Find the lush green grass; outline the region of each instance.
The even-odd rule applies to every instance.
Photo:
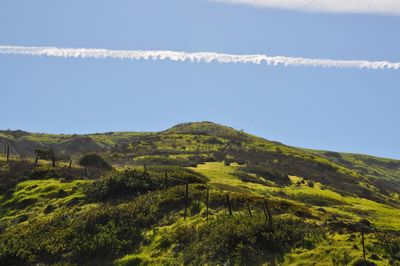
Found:
[[[144,235],[146,244],[141,245],[138,251],[134,253],[125,255],[121,258],[115,260],[113,265],[120,266],[136,265],[140,263],[150,265],[179,265],[179,260],[176,255],[174,251],[175,245],[171,245],[170,247],[162,247],[162,239],[163,235],[180,230],[183,226],[187,226],[188,224],[192,224],[198,221],[198,217],[189,217],[185,222],[180,218],[176,217],[176,221],[172,225],[159,226],[145,232]]]
[[[289,195],[309,195],[310,197],[315,196],[329,198],[335,201],[343,202],[343,205],[331,207],[323,207],[327,210],[334,213],[343,214],[351,217],[355,220],[358,220],[362,218],[366,218],[372,221],[373,224],[378,227],[388,229],[396,229],[400,228],[400,213],[397,208],[386,205],[365,199],[347,196],[343,196],[323,186],[319,183],[314,184],[314,187],[310,187],[305,184],[298,185],[296,181],[296,183],[288,187],[277,189]],[[294,181],[299,179],[291,179]],[[363,213],[367,215],[362,215]]]
[[[11,135],[3,133],[0,132],[0,138],[3,138],[7,140],[14,140],[14,137]],[[3,148],[2,146],[1,148]]]
[[[196,167],[190,169],[196,172],[198,172],[206,176],[210,179],[209,183],[214,186],[221,189],[225,190],[238,191],[244,191],[250,193],[265,194],[264,192],[269,190],[264,186],[259,184],[253,183],[244,182],[239,179],[234,173],[238,170],[239,166],[237,163],[233,163],[228,166],[221,162],[208,162],[210,163],[201,164]]]
[[[284,265],[297,266],[319,265],[323,266],[338,265],[349,265],[356,260],[362,258],[362,253],[361,236],[358,234],[329,234],[326,240],[320,242],[316,248],[309,250],[301,248],[296,249],[290,254],[286,256]],[[376,245],[377,239],[373,234],[367,235],[365,237],[365,244],[367,248],[367,258],[379,266],[383,266],[390,265],[389,260],[385,259],[382,250]],[[379,259],[377,260],[373,260],[369,257],[373,254],[378,255]]]
[[[77,204],[86,197],[83,191],[83,185],[89,183],[92,181],[84,180],[74,180],[70,182],[61,182],[60,180],[52,179],[48,179],[46,180],[30,180],[19,183],[15,189],[15,191],[12,195],[8,197],[4,195],[0,199],[0,204],[1,208],[0,215],[0,223],[6,223],[14,220],[23,215],[24,219],[31,219],[39,216],[43,216],[60,208]]]

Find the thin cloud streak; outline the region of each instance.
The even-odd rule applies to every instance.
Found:
[[[68,48],[46,47],[5,46],[0,46],[0,54],[13,55],[45,56],[67,58],[95,58],[100,59],[105,58],[120,59],[143,60],[166,60],[183,62],[187,61],[201,63],[199,62],[213,63],[211,62],[224,63],[264,64],[272,66],[314,67],[333,68],[342,68],[365,69],[379,70],[390,69],[396,70],[400,69],[400,62],[377,61],[355,60],[312,59],[299,57],[273,56],[263,55],[238,55],[207,52],[195,52],[191,53],[185,52],[168,51],[124,50],[115,50],[83,48]]]
[[[400,15],[400,0],[211,0],[211,1],[228,3],[239,4],[254,5],[252,6],[271,8],[288,9],[312,12],[344,13],[364,13],[377,14]]]

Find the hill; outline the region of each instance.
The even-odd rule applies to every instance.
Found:
[[[7,164],[5,155],[0,156],[0,226],[0,265],[38,264],[52,265],[57,263],[99,265],[182,265],[220,264],[237,265],[346,265],[350,263],[359,263],[362,256],[361,230],[364,234],[367,259],[377,265],[398,265],[400,257],[400,161],[363,155],[295,148],[210,122],[180,124],[161,132],[114,132],[79,135],[38,134],[21,131],[0,131],[0,146],[9,147],[10,157]],[[86,153],[96,153],[112,165],[113,170],[78,163]],[[49,158],[36,158],[35,149],[54,151],[55,168]]]

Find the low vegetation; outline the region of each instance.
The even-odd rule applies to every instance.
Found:
[[[162,132],[152,133],[111,132],[102,134],[68,135],[33,134],[21,131],[0,131],[0,146],[6,147],[0,157],[0,265],[290,265],[400,265],[400,162],[368,156],[300,149],[269,141],[223,126],[209,122],[181,124]]]

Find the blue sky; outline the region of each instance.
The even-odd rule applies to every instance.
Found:
[[[400,70],[322,69],[318,68],[233,64],[177,63],[166,61],[138,61],[103,59],[71,59],[9,55],[0,55],[0,95],[1,101],[0,128],[20,129],[37,132],[64,133],[81,133],[111,131],[163,130],[179,122],[208,120],[228,125],[270,139],[296,146],[371,154],[400,159],[400,126],[398,122],[400,111]],[[237,54],[263,54],[320,58],[400,61],[400,16],[390,15],[313,13],[280,10],[243,5],[233,5],[202,0],[168,1],[122,1],[84,0],[57,1],[45,0],[36,1],[6,0],[0,2],[0,45],[45,46],[88,48],[194,51],[206,51]]]

